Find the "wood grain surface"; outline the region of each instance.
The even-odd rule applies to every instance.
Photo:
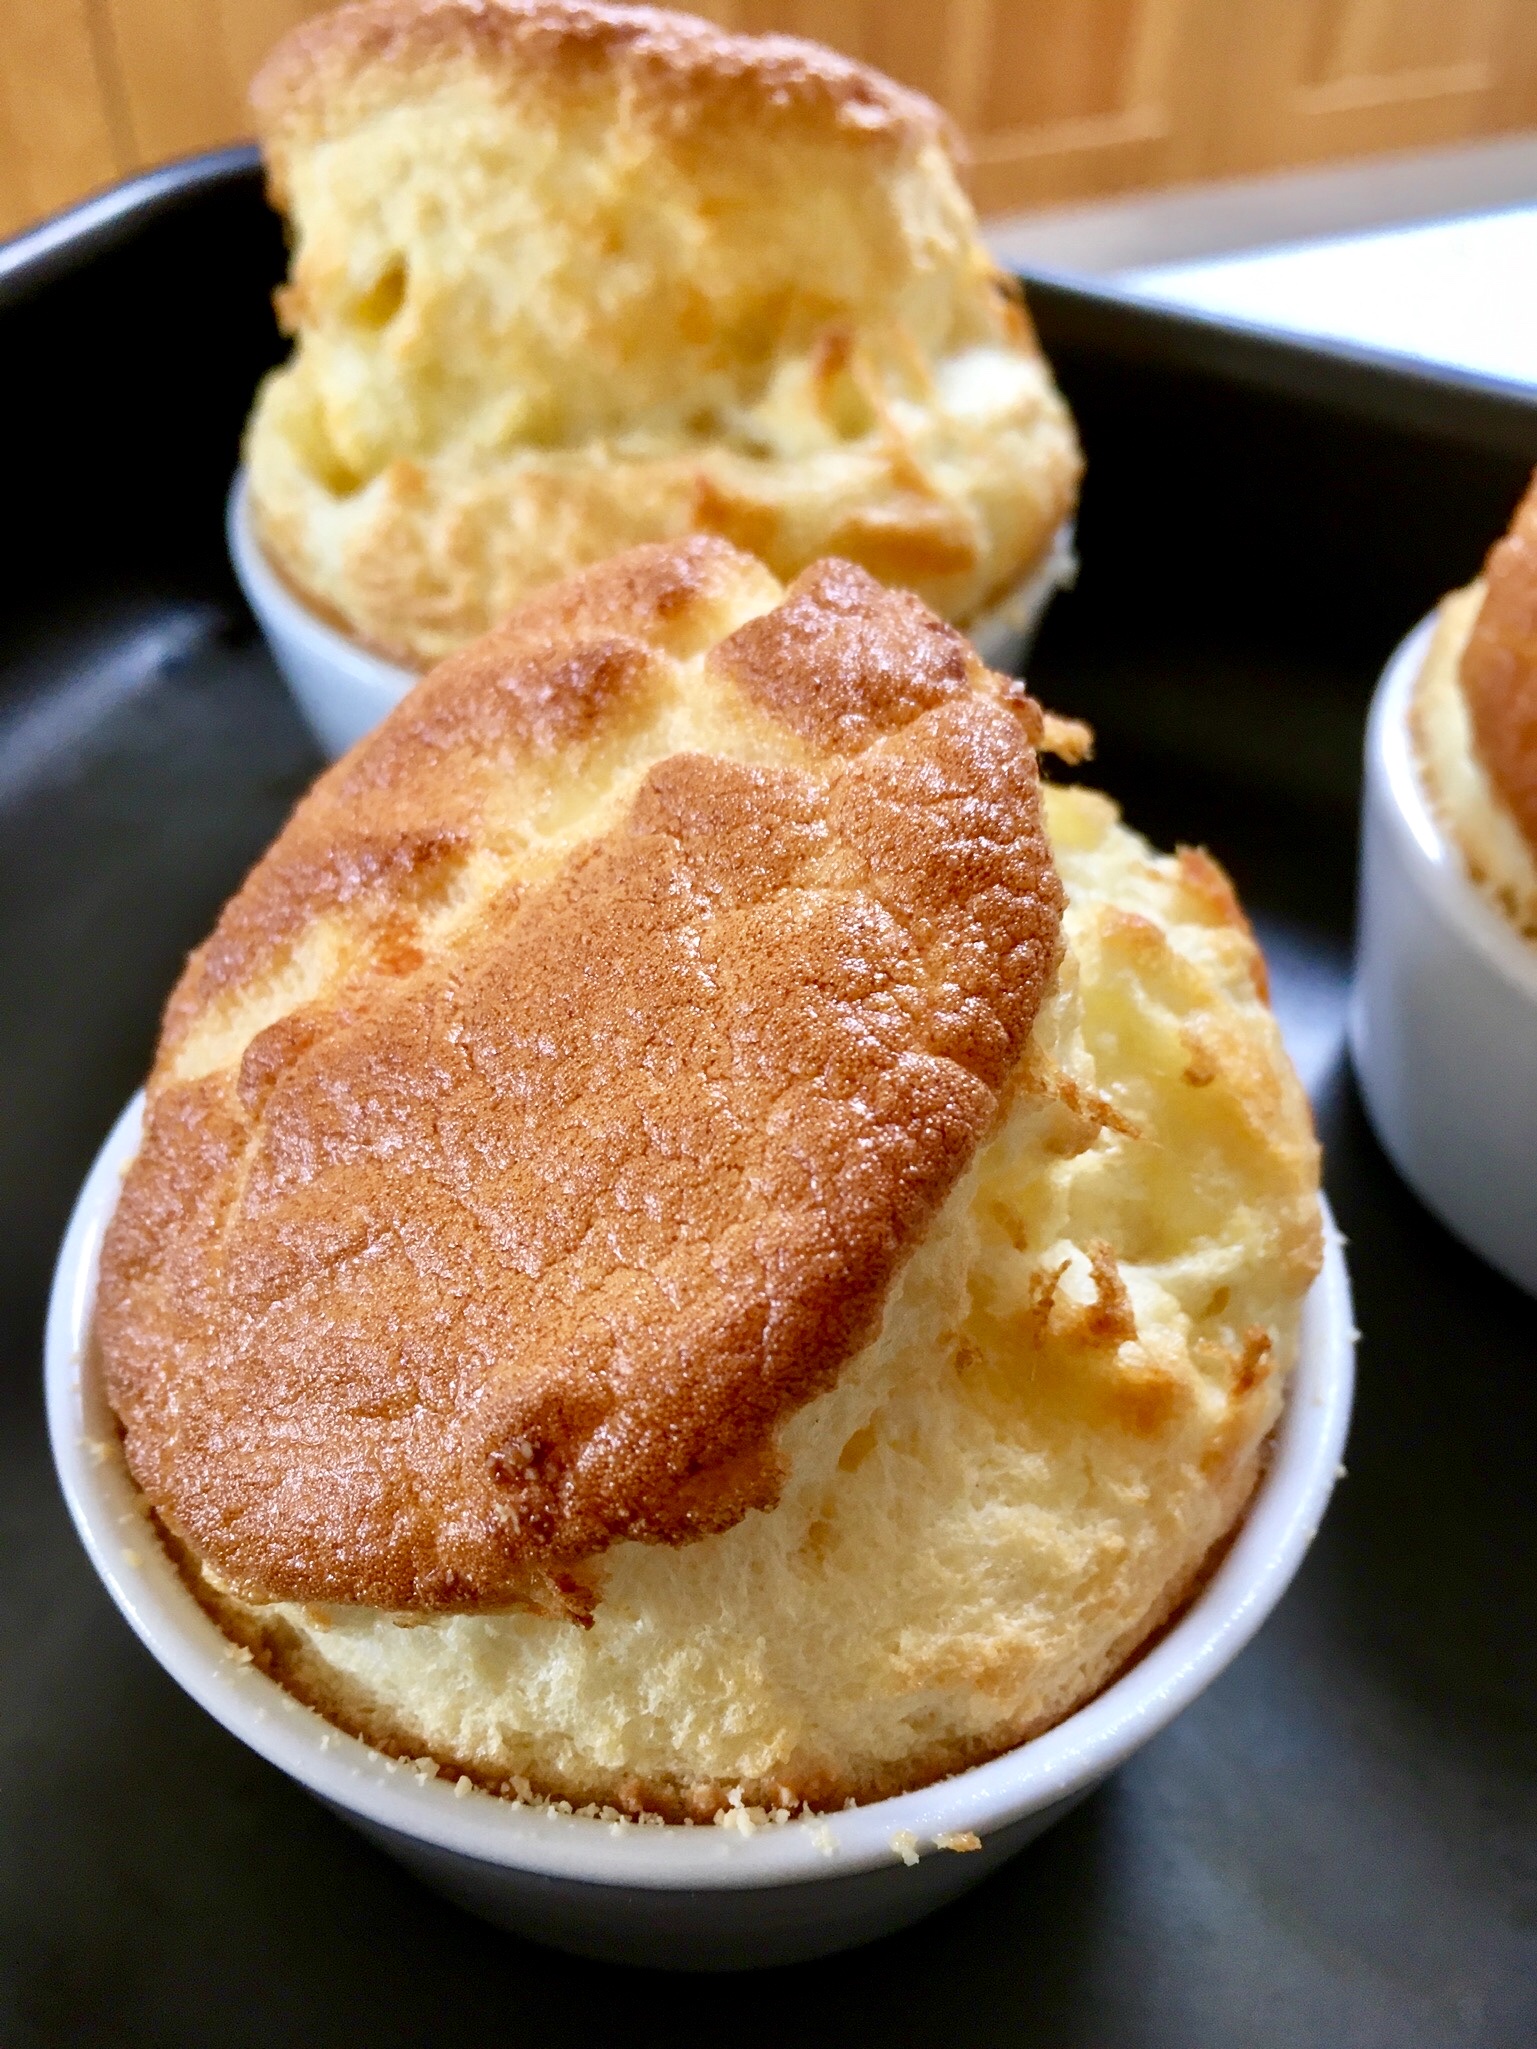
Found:
[[[1532,0],[921,0],[702,0],[695,10],[734,28],[787,30],[828,41],[931,93],[953,111],[970,140],[972,186],[982,211],[993,213],[1129,190],[1463,140],[1537,124],[1537,4]],[[0,232],[12,231],[133,170],[245,135],[245,85],[264,52],[295,21],[319,9],[308,0],[0,0]]]

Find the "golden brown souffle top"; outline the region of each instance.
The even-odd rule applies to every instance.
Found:
[[[190,961],[168,1007],[143,1132],[103,1249],[96,1333],[131,1472],[164,1522],[232,1591],[427,1612],[521,1605],[581,1615],[593,1600],[581,1564],[621,1538],[675,1544],[724,1528],[777,1498],[776,1432],[871,1336],[894,1276],[996,1117],[1058,959],[1062,893],[1042,830],[1036,764],[1039,708],[918,602],[838,560],[815,564],[785,594],[751,557],[705,537],[635,550],[536,597],[498,630],[444,662],[313,788]],[[683,693],[717,708],[734,750],[669,752],[626,785],[622,765]],[[582,781],[620,791],[589,838],[529,840],[525,808]]]
[[[543,77],[546,90],[575,89],[622,64],[628,93],[683,130],[759,120],[769,105],[784,123],[851,129],[911,146],[933,140],[957,150],[956,131],[933,102],[876,71],[816,43],[784,35],[735,35],[689,13],[596,0],[353,0],[296,28],[268,57],[252,86],[252,100],[267,139],[269,177],[280,204],[288,200],[287,159],[358,119],[361,99],[389,105],[395,93],[389,79],[469,58],[525,83]]]
[[[1537,479],[1535,475],[1505,535],[1491,550],[1485,566],[1485,595],[1461,660],[1460,677],[1477,752],[1494,790],[1513,816],[1529,846],[1537,856]]]

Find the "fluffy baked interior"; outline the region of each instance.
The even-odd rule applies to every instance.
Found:
[[[1317,1156],[1308,1114],[1265,999],[1263,964],[1222,873],[1201,853],[1158,856],[1090,790],[1047,790],[1050,843],[1067,892],[1066,950],[1007,1111],[899,1279],[876,1337],[782,1433],[787,1475],[775,1507],[681,1550],[623,1543],[608,1553],[592,1627],[526,1615],[401,1618],[349,1605],[246,1605],[199,1585],[228,1628],[300,1694],[348,1729],[501,1791],[680,1817],[876,1798],[988,1756],[1053,1723],[1102,1686],[1183,1601],[1249,1500],[1295,1353],[1300,1304],[1320,1259]]]
[[[965,624],[1007,595],[1043,561],[1075,498],[1080,461],[1073,428],[1013,287],[995,271],[957,178],[947,124],[931,104],[833,53],[786,38],[729,36],[692,17],[562,0],[366,0],[298,29],[268,62],[253,91],[273,195],[294,234],[292,278],[279,303],[296,350],[260,391],[246,443],[254,517],[265,549],[304,597],[370,645],[421,667],[492,626],[531,589],[636,542],[711,531],[755,552],[785,581],[822,554],[850,558]]]
[[[1537,938],[1537,854],[1516,816],[1492,777],[1476,735],[1463,677],[1463,666],[1475,629],[1486,608],[1487,586],[1482,579],[1443,600],[1436,629],[1416,686],[1411,711],[1412,735],[1425,786],[1443,823],[1462,854],[1471,877],[1521,930]]]

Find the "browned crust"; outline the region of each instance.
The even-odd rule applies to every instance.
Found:
[[[920,605],[846,564],[815,564],[779,607],[716,645],[710,663],[790,739],[794,767],[679,754],[654,766],[619,822],[540,882],[512,882],[444,940],[423,919],[470,855],[494,842],[498,782],[533,755],[579,767],[585,746],[644,716],[672,658],[712,644],[721,592],[764,572],[721,542],[643,549],[550,592],[429,676],[372,736],[321,779],[191,962],[170,1004],[143,1137],[105,1240],[97,1333],[131,1471],[158,1513],[228,1583],[249,1596],[436,1612],[524,1603],[584,1615],[597,1595],[583,1564],[619,1538],[678,1543],[719,1530],[778,1497],[777,1430],[872,1335],[890,1284],[996,1115],[1057,960],[1062,896],[1039,817],[1034,706]],[[174,1055],[208,1007],[279,966],[317,916],[342,911],[357,938],[359,966],[328,994],[256,1033],[236,1067],[178,1080]]]
[[[821,130],[914,148],[932,140],[959,156],[959,137],[939,107],[877,72],[817,44],[786,36],[731,34],[693,15],[586,0],[359,0],[296,27],[270,54],[252,82],[251,102],[266,149],[276,200],[285,204],[286,153],[356,118],[352,98],[375,84],[390,97],[448,67],[470,67],[508,92],[582,92],[601,80],[618,87],[629,114],[677,134],[736,123]]]
[[[982,1736],[939,1740],[887,1767],[855,1772],[808,1760],[788,1760],[768,1778],[731,1783],[650,1777],[628,1768],[572,1774],[534,1767],[514,1781],[441,1743],[433,1743],[391,1714],[369,1691],[328,1667],[285,1618],[256,1611],[215,1591],[199,1571],[196,1560],[160,1526],[162,1540],[195,1598],[220,1628],[274,1681],[337,1728],[391,1757],[419,1764],[429,1760],[437,1772],[503,1798],[569,1803],[572,1808],[630,1816],[655,1815],[672,1824],[709,1822],[737,1797],[748,1807],[832,1812],[913,1791],[989,1761],[1055,1727],[1109,1688],[1154,1649],[1211,1581],[1242,1529],[1273,1452],[1273,1434],[1254,1448],[1236,1477],[1232,1521],[1192,1568],[1162,1590],[1154,1607],[1125,1635],[1082,1695],[1055,1712],[1002,1723]]]
[[[1512,814],[1528,844],[1537,854],[1537,478],[1535,474],[1505,536],[1492,548],[1485,565],[1486,593],[1461,660],[1460,678],[1471,721],[1476,749],[1494,788]]]
[[[721,601],[736,587],[748,558],[711,536],[640,546],[532,595],[505,623],[445,660],[366,740],[319,778],[280,838],[224,910],[212,936],[193,956],[169,1003],[160,1055],[161,1065],[211,1000],[244,979],[303,925],[324,909],[356,909],[372,895],[387,915],[409,907],[409,896],[439,888],[484,827],[486,801],[508,759],[578,749],[604,725],[604,715],[639,697],[651,658],[697,654],[716,637]]]

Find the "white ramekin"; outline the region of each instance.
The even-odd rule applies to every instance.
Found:
[[[720,1826],[644,1828],[520,1807],[396,1764],[337,1731],[239,1656],[194,1601],[156,1540],[118,1454],[110,1419],[85,1365],[100,1241],[139,1134],[141,1098],[134,1099],[109,1136],[79,1196],[56,1267],[46,1335],[47,1412],[56,1468],[81,1540],[115,1601],[151,1653],[217,1720],[449,1897],[502,1926],[583,1954],[674,1969],[733,1969],[787,1962],[841,1949],[904,1926],[964,1891],[1056,1820],[1195,1698],[1251,1638],[1291,1580],[1318,1526],[1337,1475],[1351,1404],[1354,1335],[1348,1277],[1331,1221],[1324,1270],[1305,1306],[1301,1352],[1268,1471],[1232,1547],[1189,1609],[1141,1660],[1093,1701],[1048,1733],[991,1762],[901,1797],[743,1835]],[[980,1852],[937,1849],[935,1838],[972,1832],[983,1839]]]
[[[417,678],[417,672],[372,654],[311,611],[274,572],[256,539],[250,518],[246,472],[237,470],[227,502],[226,525],[229,552],[238,583],[309,727],[330,759],[340,755],[392,709]],[[1071,523],[1060,529],[1045,560],[1017,590],[973,625],[971,636],[987,663],[1008,673],[1016,673],[1027,655],[1045,611],[1056,591],[1072,584],[1077,568]]]
[[[1057,530],[1045,559],[1014,591],[969,626],[967,632],[982,658],[990,667],[1009,675],[1020,674],[1031,651],[1046,611],[1057,592],[1072,587],[1078,573],[1074,523],[1067,521]]]
[[[1407,1182],[1453,1232],[1519,1286],[1537,1294],[1537,950],[1468,877],[1462,856],[1432,809],[1416,760],[1410,728],[1411,699],[1434,634],[1434,617],[1424,620],[1395,652],[1376,692],[1367,732],[1357,950],[1349,1029],[1353,1058],[1365,1105],[1377,1135]]]
[[[229,552],[236,578],[304,718],[328,758],[339,757],[393,708],[417,679],[417,673],[368,651],[310,610],[276,574],[257,541],[250,518],[246,472],[238,469],[227,500],[226,529]]]

